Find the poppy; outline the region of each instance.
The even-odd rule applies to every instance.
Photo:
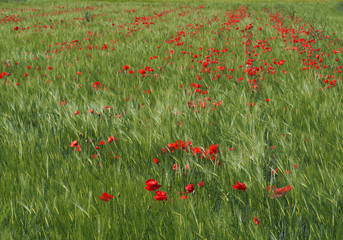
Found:
[[[277,167],[274,171],[272,168],[271,173],[271,174],[275,176],[278,175],[278,169]]]
[[[173,170],[175,170],[175,171],[179,169],[179,165],[178,164],[174,164],[173,166]]]
[[[99,145],[104,145],[105,143],[104,139],[103,141],[99,142]]]
[[[66,100],[62,100],[59,104],[61,106],[65,105],[66,103],[67,105],[67,101]]]
[[[72,114],[77,115],[79,114],[79,111],[76,111]]]
[[[188,199],[188,196],[186,195],[182,195],[184,196],[180,196],[179,199],[182,200]]]
[[[236,185],[233,185],[232,187],[237,190],[241,190],[246,191],[246,187],[244,183],[240,183],[236,181]]]
[[[166,192],[158,191],[155,192],[156,196],[153,197],[158,201],[168,200],[167,199]]]
[[[253,220],[255,224],[259,225],[260,223],[260,221],[258,217],[254,217]]]
[[[193,184],[190,184],[186,185],[185,190],[186,188],[187,193],[192,193],[194,190]]]
[[[114,141],[118,142],[118,138],[117,140],[114,136],[110,136],[108,139],[108,143],[111,143],[114,139]]]
[[[159,162],[157,158],[155,158],[153,159],[154,163],[158,164]]]
[[[156,180],[152,179],[148,179],[146,182],[147,187],[146,185],[145,189],[149,191],[153,191],[158,189],[162,186],[157,184],[159,183]]]
[[[200,181],[200,182],[196,185],[200,188],[204,186],[204,181]]]
[[[17,26],[15,28],[14,26],[14,31],[16,31],[20,28]]]
[[[76,147],[78,145],[78,141],[77,140],[73,141],[70,145],[70,147]]]
[[[110,201],[108,200],[113,199],[113,196],[108,194],[108,193],[105,192],[101,195],[103,196],[98,196],[99,199],[103,201]]]

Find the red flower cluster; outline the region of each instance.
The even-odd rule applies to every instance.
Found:
[[[108,200],[113,199],[113,196],[108,194],[109,193],[104,192],[101,197],[100,195],[98,198],[103,201],[110,201]]]
[[[273,198],[277,197],[281,197],[287,193],[291,190],[291,186],[289,185],[285,187],[280,188],[276,188],[274,185],[270,186],[271,185],[267,186],[266,190],[269,192],[271,192],[270,197]]]
[[[215,161],[219,151],[218,149],[219,145],[217,144],[213,144],[207,149],[202,148],[204,147],[192,147],[192,143],[189,141],[185,141],[179,140],[172,143],[167,144],[167,148],[163,148],[161,149],[163,153],[167,153],[168,150],[172,153],[177,150],[185,150],[186,153],[191,152],[194,156],[198,155],[200,159],[207,158],[205,159]]]
[[[146,186],[145,189],[149,191],[154,191],[160,188],[161,187],[156,180],[152,179],[148,179],[146,182]],[[155,192],[156,196],[153,197],[158,201],[167,200],[166,192],[158,191]]]
[[[79,153],[81,150],[81,146],[79,145],[77,140],[73,141],[70,145],[70,147],[76,147],[76,149]]]

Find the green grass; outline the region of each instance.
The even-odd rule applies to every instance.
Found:
[[[1,19],[13,15],[15,20],[0,23],[0,59],[2,63],[0,71],[12,74],[0,79],[0,232],[1,239],[340,239],[343,233],[342,186],[343,123],[341,73],[337,71],[342,64],[342,53],[333,54],[332,49],[339,51],[343,31],[341,23],[343,18],[340,3],[308,3],[304,4],[282,3],[200,3],[158,3],[48,2],[33,1],[25,3],[2,3]],[[215,161],[206,160],[183,150],[163,153],[161,149],[178,140],[191,141],[193,147],[209,148],[212,144],[220,146]],[[154,193],[145,190],[145,181],[150,178],[156,178],[169,200],[160,202],[153,199]],[[251,33],[250,51],[255,50],[258,56],[251,55],[254,67],[264,67],[258,75],[250,76],[245,71],[248,57],[244,43]],[[325,52],[320,69],[303,70],[303,59],[319,60],[314,55]],[[281,197],[272,198],[266,188],[270,184],[279,188],[291,185],[291,191]],[[225,31],[230,14],[224,14],[239,9],[247,14]],[[290,42],[291,29],[295,29],[298,39],[312,40],[304,48],[310,52],[299,53],[302,49],[300,43]],[[179,192],[185,192],[185,186],[193,183],[196,190],[181,201]],[[276,14],[285,17],[283,22],[284,32],[278,31],[279,23],[269,21]],[[211,98],[205,108],[188,106],[188,102],[204,102],[207,97]],[[335,87],[325,82],[318,75],[332,75],[336,82]],[[203,72],[202,62],[206,57],[213,62],[207,66],[213,68],[209,73]],[[104,191],[114,196],[108,203],[98,198]],[[205,95],[195,93],[191,83],[201,84]],[[143,77],[137,71],[147,66],[155,70]],[[236,190],[232,187],[237,181],[246,184],[246,191]],[[248,79],[256,79],[257,91],[251,91]],[[81,146],[81,153],[69,146],[75,139]],[[273,49],[264,53],[258,40],[267,40],[264,46]],[[175,42],[165,43],[179,36],[184,45],[176,46]],[[132,75],[122,70],[125,64],[135,71]],[[119,141],[108,144],[107,138],[114,135]],[[135,24],[136,17],[151,17]],[[103,85],[97,90],[92,86],[97,81]],[[195,185],[202,180],[206,183],[201,189]],[[241,32],[250,22],[254,28]],[[173,164],[180,164],[180,170],[173,171]],[[269,74],[263,62],[272,65]],[[254,216],[260,219],[260,225],[253,223]],[[271,171],[277,168],[279,173],[275,177]],[[226,66],[225,71],[218,71],[218,66]],[[282,66],[272,63],[286,60]],[[299,46],[299,51],[285,49]],[[153,162],[154,157],[159,160],[159,165]],[[212,104],[222,101],[219,107]],[[62,99],[68,103],[60,106]],[[106,144],[98,145],[104,139]],[[250,107],[247,103],[257,103]]]

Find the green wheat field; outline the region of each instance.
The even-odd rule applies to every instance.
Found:
[[[343,98],[342,75],[343,3],[339,2],[168,2],[38,1],[0,1],[0,239],[272,239],[343,239]]]

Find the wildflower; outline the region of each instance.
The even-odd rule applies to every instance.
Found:
[[[70,147],[76,147],[78,143],[78,141],[77,140],[73,141],[70,145]]]
[[[173,167],[174,172],[175,171],[179,169],[179,165],[178,164],[174,164]]]
[[[114,140],[116,142],[120,141],[114,137],[116,136],[110,136],[108,139],[108,143],[110,143]]]
[[[61,100],[63,101],[60,101],[59,105],[62,106],[68,103],[67,102],[66,100]]]
[[[204,186],[204,181],[200,181],[200,182],[196,185],[200,188]]]
[[[158,201],[168,200],[167,199],[166,192],[158,191],[155,192],[156,196],[153,197]]]
[[[194,190],[193,184],[188,184],[190,185],[186,185],[185,190],[186,188],[187,193],[192,193]]]
[[[182,200],[188,199],[188,196],[186,195],[182,195],[184,196],[180,196],[179,199]]]
[[[108,193],[105,192],[101,195],[103,196],[98,196],[99,199],[103,201],[110,201],[108,200],[113,199],[113,196],[108,194]]]
[[[278,169],[277,167],[274,171],[272,168],[271,173],[273,176],[279,175],[278,174]]]
[[[233,185],[232,187],[237,190],[241,190],[246,191],[246,187],[244,183],[240,183],[236,181],[236,185]]]
[[[146,185],[145,189],[149,191],[153,191],[158,189],[162,186],[157,184],[159,183],[156,180],[152,179],[148,179],[146,182],[147,187]]]
[[[253,220],[255,224],[259,225],[260,223],[260,221],[258,217],[254,217]]]

